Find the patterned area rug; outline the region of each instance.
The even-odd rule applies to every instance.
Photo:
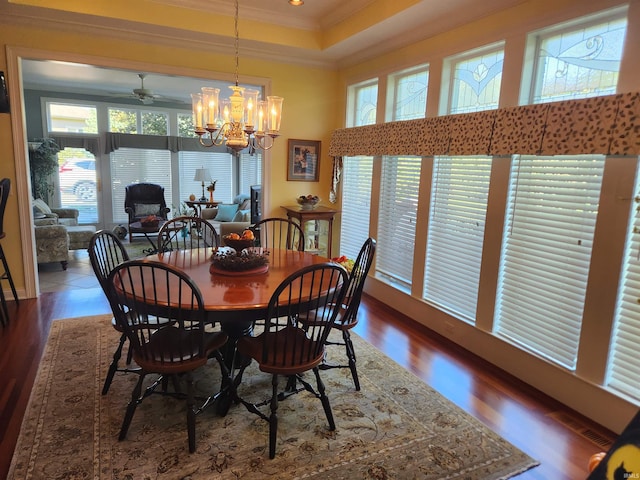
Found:
[[[102,384],[118,335],[110,325],[109,315],[54,321],[22,427],[9,474],[9,480],[45,479],[50,480],[143,480],[262,479],[269,477],[280,479],[445,479],[488,480],[507,479],[539,464],[497,435],[361,339],[355,338],[362,390],[356,393],[347,369],[322,371],[338,428],[330,433],[319,400],[306,393],[295,395],[280,403],[276,459],[268,459],[268,424],[239,405],[233,405],[225,417],[217,416],[211,407],[196,417],[197,451],[188,454],[185,408],[184,402],[165,396],[153,395],[140,403],[125,441],[118,442],[117,438],[125,407],[136,379],[135,374],[118,373],[107,396],[100,395]],[[251,365],[245,374],[239,393],[250,400],[261,400],[270,394],[270,377]],[[214,392],[219,382],[219,368],[213,362],[200,370],[197,389]]]
[[[146,256],[150,253],[152,248],[150,242],[146,238],[142,237],[135,237],[134,241],[130,242],[128,238],[122,241],[125,248],[131,259],[135,259],[140,258]],[[154,243],[156,243],[157,239],[153,237]]]

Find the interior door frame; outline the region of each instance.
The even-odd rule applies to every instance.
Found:
[[[24,104],[23,81],[21,60],[47,60],[85,64],[115,69],[199,78],[204,82],[212,76],[212,71],[166,65],[162,65],[67,52],[52,51],[23,47],[7,46],[7,83],[11,108],[12,137],[14,150],[15,182],[18,210],[20,236],[22,240],[22,257],[26,298],[36,298],[40,295],[33,216],[31,205],[31,188],[30,183],[28,150]],[[269,79],[254,77],[240,79],[249,83],[254,82],[264,85],[267,95],[271,89],[271,83]],[[270,169],[262,168],[263,176],[262,185],[270,184]],[[269,150],[263,157],[263,167],[269,164]],[[217,73],[218,77],[224,79],[228,75]],[[269,207],[263,204],[264,209]]]

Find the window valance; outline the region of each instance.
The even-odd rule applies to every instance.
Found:
[[[66,147],[73,148],[81,148],[86,150],[95,156],[99,155],[100,147],[99,137],[69,136],[54,134],[50,136],[63,151]]]
[[[172,136],[143,135],[137,134],[130,134],[106,132],[106,140],[105,153],[109,154],[119,148],[132,148],[147,149],[168,150],[172,152],[189,151],[227,152],[227,148],[223,145],[218,147],[207,148],[200,145],[198,138],[192,138]]]
[[[600,154],[622,156],[640,156],[640,92],[635,92],[582,99],[498,109],[465,114],[441,116],[415,120],[393,122],[335,130],[331,138],[329,155],[335,157],[346,156],[417,155],[422,156],[445,155],[477,155],[500,156],[516,154],[538,155]]]

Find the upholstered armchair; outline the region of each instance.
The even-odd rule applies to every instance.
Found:
[[[149,229],[141,227],[138,222],[145,217],[152,215],[164,220],[168,220],[168,213],[170,210],[166,205],[164,194],[164,188],[160,185],[148,183],[138,183],[129,185],[125,187],[125,211],[128,215],[129,221],[129,230],[130,238],[136,233],[149,233]]]
[[[53,262],[60,262],[63,270],[66,270],[69,256],[69,248],[70,244],[69,235],[65,226],[60,224],[43,224],[35,226],[35,234],[37,261],[37,264]]]

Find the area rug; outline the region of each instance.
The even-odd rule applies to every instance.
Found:
[[[354,338],[359,364],[362,391],[356,392],[347,369],[322,371],[338,429],[330,432],[319,400],[306,393],[295,395],[280,403],[276,459],[268,459],[268,424],[239,405],[233,405],[225,417],[218,416],[211,407],[196,417],[197,451],[188,454],[185,403],[168,396],[151,395],[140,404],[124,442],[117,439],[125,408],[136,379],[136,374],[117,373],[108,395],[101,396],[102,383],[118,338],[108,315],[54,321],[21,430],[8,478],[12,480],[46,479],[51,480],[144,480],[265,479],[445,479],[488,480],[507,479],[535,466],[537,462],[500,437],[360,338]],[[239,394],[251,400],[261,400],[270,394],[271,379],[252,365],[245,373]],[[220,375],[217,365],[212,363],[199,370],[197,385],[202,392],[217,390]],[[343,355],[333,346],[330,352]]]

